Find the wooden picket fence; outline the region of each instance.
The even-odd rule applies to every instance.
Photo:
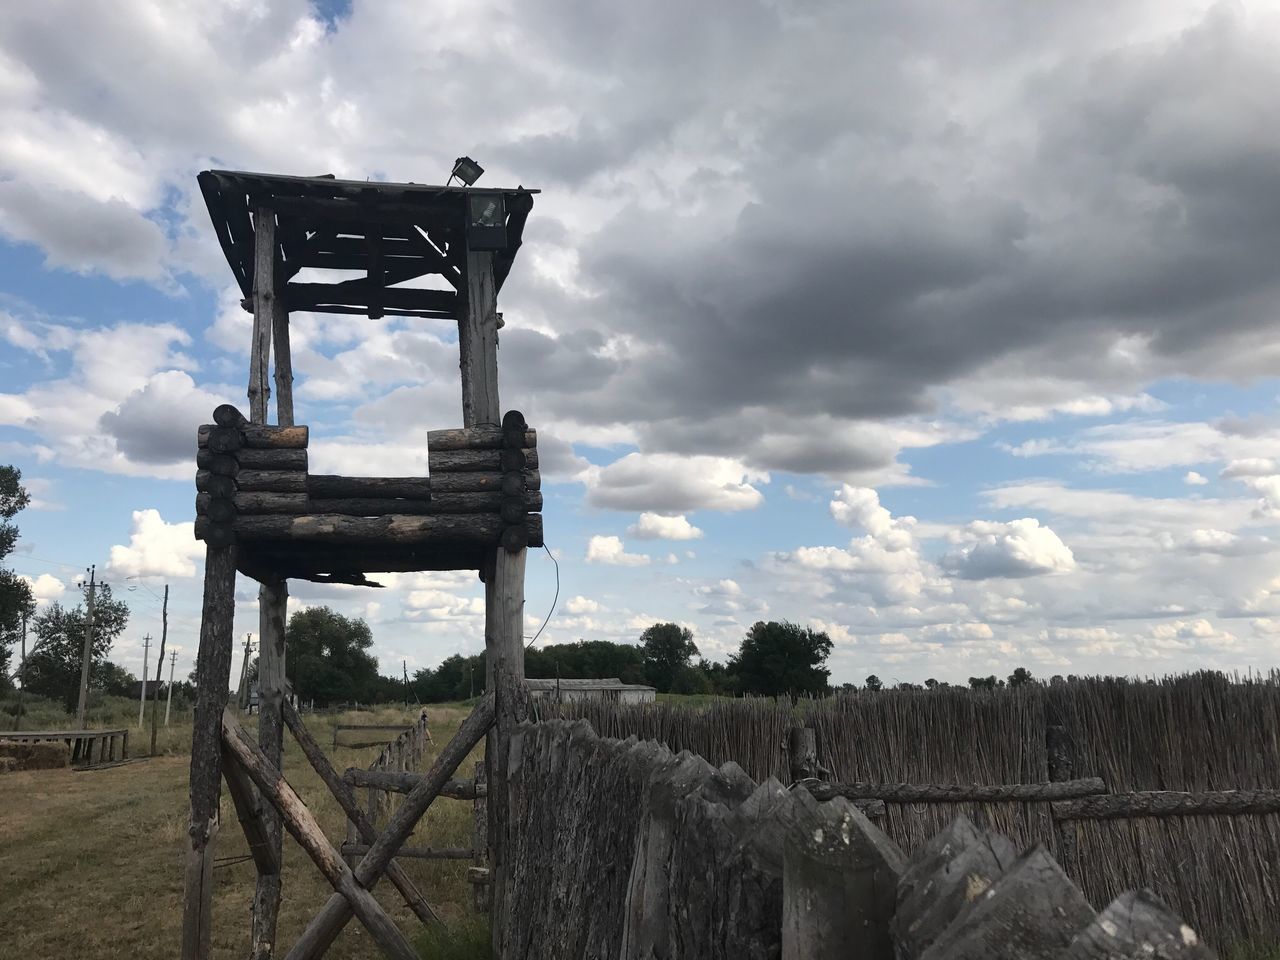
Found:
[[[507,783],[511,814],[507,861],[497,880],[499,955],[574,960],[602,957],[636,960],[665,957],[827,960],[855,955],[873,960],[1014,960],[1151,956],[1205,960],[1214,956],[1193,931],[1147,892],[1126,893],[1098,914],[1041,844],[1025,850],[960,816],[910,857],[844,796],[821,802],[802,786],[789,789],[773,776],[757,783],[732,761],[717,767],[691,753],[674,754],[657,742],[599,737],[588,722],[551,721],[521,725],[512,741]]]

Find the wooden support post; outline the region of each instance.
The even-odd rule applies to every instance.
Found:
[[[206,960],[210,954],[213,846],[219,827],[219,802],[221,782],[221,721],[227,698],[232,656],[236,547],[208,547],[206,553],[203,608],[196,668],[197,687],[190,768],[190,818],[184,882],[185,887],[182,952],[182,960]],[[127,730],[122,745],[123,759],[128,757]]]
[[[818,776],[816,733],[812,727],[792,727],[789,733],[788,743],[791,781],[796,782]]]
[[[221,731],[222,742],[236,757],[263,797],[276,807],[285,826],[307,853],[344,902],[359,918],[383,952],[394,960],[418,960],[418,954],[365,886],[361,884],[330,844],[314,816],[275,766],[269,762],[230,712],[223,712]]]
[[[440,789],[494,723],[494,697],[489,693],[481,700],[453,737],[437,756],[423,781],[407,797],[386,828],[357,866],[355,876],[357,883],[366,890],[372,889],[438,793]],[[341,894],[334,894],[307,928],[284,960],[313,960],[323,955],[352,915],[352,908]]]
[[[265,816],[272,808],[263,809],[253,784],[235,756],[223,744],[222,751],[223,774],[227,785],[260,879],[265,875],[279,875],[281,863],[279,846],[272,843]]]
[[[282,766],[282,747],[285,653],[285,620],[288,596],[287,582],[271,581],[261,585],[259,591],[259,613],[258,730],[259,744],[266,758],[279,770]],[[279,871],[265,872],[259,869],[253,904],[251,955],[252,960],[270,960],[274,955],[282,883]],[[282,857],[282,829],[279,816],[274,809],[267,809],[264,818],[267,839],[277,860]]]
[[[283,717],[309,762],[348,816],[348,844],[357,845],[362,840],[367,844],[373,844],[377,838],[376,831],[360,809],[358,801],[351,789],[338,775],[292,705],[286,700],[283,705]],[[442,922],[398,864],[393,861],[387,867],[387,876],[404,898],[407,905],[424,924],[442,926]],[[357,856],[344,853],[344,859],[353,864],[358,860]]]
[[[276,391],[277,422],[281,426],[294,426],[294,418],[289,320],[289,311],[283,297],[276,296],[273,303],[272,318],[273,345],[275,352],[274,378]]]
[[[1046,717],[1046,749],[1049,780],[1053,782],[1071,781],[1075,773],[1074,749],[1069,729],[1066,722],[1065,697],[1063,690],[1050,688],[1047,692],[1045,713]],[[1074,822],[1054,820],[1055,856],[1061,868],[1070,875],[1075,874],[1078,846],[1078,827]],[[1053,800],[1066,799],[1054,796]]]
[[[270,207],[257,206],[254,215],[254,237],[253,336],[251,348],[251,363],[248,390],[251,422],[265,425],[269,395],[268,376],[275,294],[275,213]]]
[[[493,253],[468,251],[466,265],[467,290],[465,304],[459,319],[459,343],[464,425],[470,427],[482,424],[499,425],[501,416],[498,394],[497,365],[497,323],[496,286],[493,275]]]
[[[528,715],[528,694],[524,679],[524,579],[527,555],[526,548],[511,552],[501,547],[496,550],[492,576],[486,584],[486,655],[492,671],[496,713],[494,734],[489,741],[492,751],[487,753],[489,804],[489,869],[493,884],[491,916],[502,916],[508,865],[505,859],[511,807],[507,793],[507,771],[512,733]],[[504,957],[506,931],[497,923],[492,928],[494,957]]]
[[[488,812],[486,766],[484,760],[475,762],[474,769],[475,799],[473,809],[473,836],[472,840],[473,866],[475,870],[488,870],[487,852],[488,848]],[[480,913],[489,913],[489,883],[472,884],[474,910]]]

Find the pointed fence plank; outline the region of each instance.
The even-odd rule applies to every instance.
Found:
[[[1201,942],[1196,933],[1176,916],[1149,890],[1122,893],[1084,930],[1078,935],[1065,954],[1065,960],[1216,960],[1216,954]]]

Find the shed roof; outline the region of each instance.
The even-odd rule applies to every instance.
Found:
[[[287,283],[284,292],[289,308],[355,314],[455,317],[465,283],[467,196],[502,194],[506,209],[506,246],[494,253],[494,279],[499,290],[510,270],[536,190],[522,188],[485,188],[335,179],[331,176],[306,177],[210,169],[199,174],[198,181],[221,246],[244,297],[253,295],[255,228],[252,214],[259,205],[273,209],[277,220],[277,258],[287,282],[304,268],[366,272],[365,277],[333,283]],[[432,273],[444,277],[451,290],[401,286],[406,282]]]

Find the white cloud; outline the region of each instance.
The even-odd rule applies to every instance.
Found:
[[[203,556],[203,546],[194,538],[194,522],[166,523],[156,509],[144,509],[132,513],[132,530],[129,545],[113,545],[110,550],[109,569],[118,577],[193,577],[196,571],[195,561]]]
[[[577,615],[584,614],[596,613],[601,611],[601,605],[596,601],[580,595],[570,598],[565,604],[567,612]]]
[[[724,457],[631,453],[604,467],[592,466],[582,473],[587,489],[587,502],[594,506],[622,510],[638,510],[672,514],[699,509],[730,511],[754,509],[764,502],[763,494],[752,484],[769,482],[769,474],[749,469],[739,461]]]
[[[628,535],[637,539],[648,540],[656,539],[675,540],[690,540],[703,538],[703,531],[690,523],[684,515],[668,516],[650,512],[641,513],[637,522],[629,527],[627,531]]]
[[[1043,526],[1035,518],[1023,518],[1012,522],[975,521],[958,531],[952,538],[959,548],[942,558],[942,566],[954,575],[964,579],[1014,578],[1065,573],[1075,569],[1076,563],[1071,550],[1050,528]]]
[[[616,536],[593,535],[589,540],[586,555],[586,562],[620,566],[642,566],[650,563],[651,559],[648,555],[627,553],[621,539]]]
[[[41,574],[34,578],[24,575],[19,578],[27,582],[31,589],[32,595],[39,604],[45,604],[59,599],[65,592],[67,588],[65,583],[59,579],[49,574]]]
[[[1183,478],[1183,482],[1190,486],[1201,486],[1206,485],[1210,482],[1206,477],[1195,471],[1188,471]]]

